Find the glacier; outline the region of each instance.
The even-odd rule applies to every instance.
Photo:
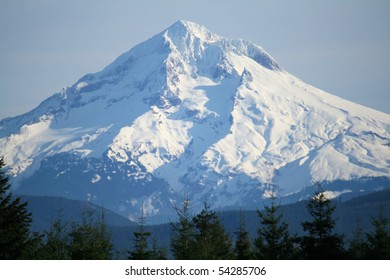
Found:
[[[362,181],[355,187],[337,188],[328,192],[333,198],[337,194],[362,191],[361,183],[372,178],[381,178],[379,187],[390,187],[390,115],[350,102],[309,85],[286,71],[262,48],[248,41],[223,38],[200,25],[189,21],[179,21],[165,30],[123,54],[100,72],[85,75],[73,85],[65,88],[44,101],[35,109],[25,114],[0,120],[0,150],[5,159],[14,190],[19,194],[40,195],[51,195],[88,200],[104,206],[133,220],[142,212],[149,216],[160,217],[171,215],[185,194],[189,195],[195,210],[207,202],[215,209],[234,208],[256,205],[261,208],[261,201],[271,195],[301,199],[307,188],[318,182]]]

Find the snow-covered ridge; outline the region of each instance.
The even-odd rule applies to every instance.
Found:
[[[308,85],[284,70],[265,50],[248,41],[223,38],[192,22],[180,21],[123,54],[100,72],[86,75],[75,83],[44,101],[35,109],[21,116],[0,120],[0,147],[14,179],[14,187],[28,193],[32,189],[39,194],[55,190],[58,195],[96,200],[108,198],[112,209],[126,215],[132,215],[145,205],[149,205],[148,213],[159,215],[166,209],[171,209],[176,200],[186,190],[199,205],[208,200],[214,207],[229,207],[257,201],[272,192],[282,196],[297,193],[315,181],[353,180],[364,177],[390,177],[390,115],[361,106],[327,93]],[[54,187],[47,191],[36,184],[46,176]],[[64,183],[78,177],[83,184],[76,189],[68,188]]]

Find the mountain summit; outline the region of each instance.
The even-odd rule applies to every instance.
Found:
[[[86,75],[70,87],[65,88],[44,101],[35,109],[23,115],[0,121],[0,148],[8,164],[15,191],[21,194],[59,196],[93,201],[134,220],[142,210],[150,216],[172,215],[174,205],[181,202],[184,192],[188,194],[196,209],[206,202],[216,208],[251,206],[262,207],[258,202],[272,193],[295,200],[304,196],[304,190],[315,182],[328,182],[329,192],[333,197],[346,192],[355,193],[367,188],[367,183],[380,178],[382,184],[375,187],[390,186],[390,115],[339,98],[308,85],[287,72],[262,48],[248,41],[227,39],[212,33],[202,26],[188,21],[179,21],[167,29],[123,54],[100,72]]]

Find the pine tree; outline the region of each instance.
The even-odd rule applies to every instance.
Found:
[[[386,260],[390,259],[390,233],[388,227],[389,220],[384,216],[383,212],[383,208],[384,207],[380,206],[378,212],[378,216],[371,219],[372,224],[374,227],[374,233],[367,233],[368,257],[370,259],[381,259]]]
[[[239,227],[237,232],[235,232],[236,237],[235,246],[234,252],[237,260],[248,260],[252,258],[251,247],[250,237],[245,225],[245,219],[241,210],[240,211]]]
[[[290,259],[293,255],[294,249],[293,242],[289,235],[288,229],[288,225],[282,220],[282,213],[277,213],[281,211],[279,211],[279,206],[275,202],[276,197],[272,196],[271,206],[265,206],[264,213],[257,211],[261,222],[261,226],[258,230],[254,245],[255,245],[255,259],[270,259],[274,260],[279,259]]]
[[[173,230],[173,236],[171,239],[171,250],[175,259],[180,260],[188,260],[193,258],[194,249],[195,243],[194,239],[195,235],[195,230],[191,215],[189,210],[190,202],[188,198],[185,198],[183,202],[182,209],[176,207],[175,209],[179,219],[177,223],[171,223]]]
[[[313,220],[304,222],[302,224],[304,231],[308,233],[307,235],[302,237],[301,240],[302,257],[305,259],[343,259],[345,256],[345,252],[343,246],[343,236],[333,233],[334,225],[335,227],[335,221],[332,216],[335,209],[330,200],[331,199],[326,198],[325,194],[320,185],[319,184],[318,189],[307,205],[307,209]]]
[[[0,259],[23,259],[25,258],[29,259],[33,258],[40,243],[40,236],[36,234],[30,234],[30,228],[32,220],[32,215],[27,210],[27,202],[22,203],[18,197],[14,199],[11,190],[10,192],[11,185],[8,178],[5,174],[4,168],[5,166],[4,158],[0,157],[0,162]]]
[[[193,218],[193,222],[196,230],[195,239],[194,258],[203,260],[220,259],[233,259],[232,246],[231,241],[229,237],[225,231],[218,216],[214,211],[210,210],[210,208],[206,203],[203,210],[197,215]]]
[[[149,244],[148,240],[151,234],[151,232],[145,230],[145,227],[146,219],[143,213],[141,217],[139,220],[139,228],[137,231],[133,232],[134,238],[134,243],[133,250],[129,251],[129,255],[128,259],[133,260],[148,260],[152,259],[153,255],[153,253],[149,248]]]
[[[100,220],[95,221],[94,217],[94,213],[92,209],[86,209],[82,214],[82,224],[73,224],[72,229],[69,235],[71,239],[70,250],[71,259],[82,260],[104,260],[111,259],[113,246],[110,239],[110,235],[107,231],[104,219],[104,212],[102,212],[102,216]]]

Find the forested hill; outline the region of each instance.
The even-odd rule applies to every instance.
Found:
[[[350,240],[358,223],[365,232],[369,232],[373,229],[372,222],[372,217],[377,216],[380,208],[382,209],[384,216],[390,219],[390,190],[384,190],[351,199],[347,201],[341,202],[341,198],[332,201],[336,207],[333,216],[336,221],[335,232],[344,234],[346,241]],[[98,219],[102,213],[102,207],[85,202],[53,197],[45,197],[23,196],[22,200],[28,202],[28,211],[32,213],[33,221],[32,226],[32,230],[42,232],[49,229],[51,223],[60,217],[65,222],[69,224],[81,222],[83,211],[92,210]],[[137,224],[128,220],[127,219],[108,210],[104,209],[104,220],[108,227],[111,233],[111,239],[114,245],[115,251],[114,258],[126,258],[128,250],[133,247],[133,232],[138,229]],[[235,233],[238,229],[240,217],[240,213],[243,214],[246,226],[252,240],[255,238],[257,230],[260,226],[260,221],[256,210],[250,211],[226,211],[218,213],[220,217],[224,227],[233,240],[235,239]],[[280,210],[286,223],[288,224],[290,233],[299,235],[303,234],[301,223],[311,219],[306,209],[307,201],[301,201],[293,204],[281,205]],[[172,226],[168,223],[163,224],[146,226],[146,230],[151,232],[151,237],[157,240],[158,246],[169,249],[170,239],[172,235]],[[195,215],[199,213],[191,213]],[[171,222],[175,222],[174,218]]]
[[[74,222],[77,223],[81,222],[83,211],[89,210],[93,211],[95,216],[100,218],[102,214],[102,209],[104,209],[104,217],[105,223],[109,226],[135,226],[136,224],[121,216],[111,211],[104,208],[104,206],[98,206],[85,201],[73,200],[58,197],[38,196],[20,196],[21,200],[28,202],[27,206],[28,212],[32,213],[32,231],[41,231],[48,230],[51,223],[60,217],[64,221],[70,223]]]
[[[384,216],[390,219],[390,190],[385,190],[368,194],[368,195],[357,197],[341,203],[338,199],[332,201],[336,207],[333,217],[336,221],[335,230],[336,233],[344,234],[347,243],[351,240],[358,223],[365,233],[373,230],[372,222],[372,218],[378,215],[379,208],[382,208]],[[288,225],[291,235],[302,235],[303,231],[301,223],[311,219],[306,208],[307,201],[301,201],[293,204],[283,205],[279,206],[284,219]],[[138,227],[112,227],[112,239],[118,253],[117,257],[126,257],[127,250],[133,246],[133,233]],[[157,225],[147,226],[146,230],[151,232],[151,236],[156,239],[161,247],[169,248],[170,240],[172,233],[172,226],[168,223]],[[234,241],[235,234],[238,230],[240,217],[240,211],[227,211],[219,213],[224,227]],[[256,237],[256,232],[260,226],[260,222],[257,211],[242,211],[245,221],[246,227],[252,240]],[[195,215],[199,213],[192,213]]]

